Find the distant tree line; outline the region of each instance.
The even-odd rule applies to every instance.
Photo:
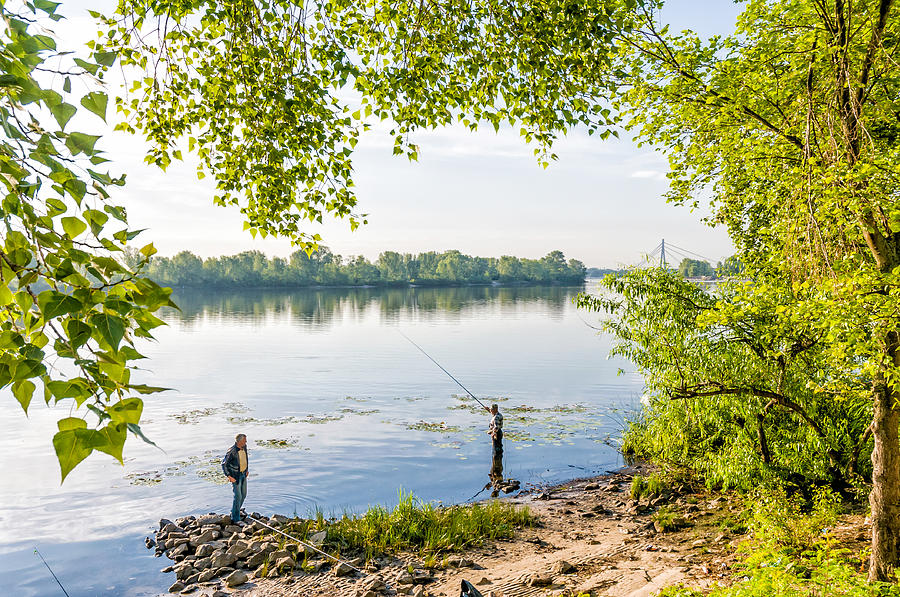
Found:
[[[342,257],[323,247],[311,255],[298,250],[286,258],[276,257],[270,259],[260,251],[248,251],[233,255],[203,259],[188,251],[183,251],[170,258],[154,256],[148,266],[147,275],[161,285],[183,287],[295,287],[318,286],[357,286],[452,285],[502,283],[558,284],[582,284],[587,270],[581,261],[573,259],[567,260],[561,251],[553,251],[539,259],[524,259],[511,256],[496,258],[472,257],[455,250],[414,254],[384,251],[373,264],[363,256]]]
[[[737,257],[733,256],[728,258],[723,262],[719,262],[715,268],[708,262],[703,260],[696,260],[688,258],[683,259],[679,265],[678,270],[682,277],[687,278],[704,278],[713,279],[723,277],[731,277],[739,275],[743,272],[743,265]]]

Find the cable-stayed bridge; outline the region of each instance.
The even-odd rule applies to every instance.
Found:
[[[704,261],[715,267],[719,260],[711,258],[677,246],[663,239],[649,254],[645,255],[644,260],[640,265],[644,266],[659,267],[664,268],[679,264],[683,259],[690,259]]]

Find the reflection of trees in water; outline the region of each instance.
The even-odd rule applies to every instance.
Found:
[[[179,289],[173,297],[181,310],[166,310],[163,315],[164,320],[193,324],[205,319],[226,318],[239,321],[258,321],[287,318],[299,325],[311,328],[326,327],[345,318],[359,318],[376,310],[385,322],[396,322],[403,318],[436,316],[456,318],[467,312],[492,306],[506,308],[521,305],[540,303],[551,318],[560,319],[574,296],[582,287],[490,286],[462,287],[372,288],[340,288],[302,289],[291,291],[251,289],[236,291],[205,289]]]

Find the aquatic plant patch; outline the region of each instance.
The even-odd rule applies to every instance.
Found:
[[[434,432],[447,433],[454,433],[462,431],[460,427],[451,425],[447,425],[444,421],[436,422],[419,421],[414,423],[404,423],[405,427],[410,430]]]

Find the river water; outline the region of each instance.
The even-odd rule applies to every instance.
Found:
[[[57,419],[67,415],[69,409],[45,407],[38,400],[27,419],[7,391],[0,399],[1,468],[4,481],[0,501],[0,569],[6,595],[55,596],[64,594],[34,549],[40,552],[71,596],[160,595],[175,579],[158,571],[169,562],[144,548],[142,539],[156,530],[158,518],[230,510],[231,491],[221,474],[218,462],[238,431],[247,434],[251,468],[246,510],[307,516],[318,509],[329,515],[360,511],[370,504],[394,505],[402,488],[424,500],[457,503],[482,498],[490,467],[490,439],[485,433],[488,417],[457,385],[402,336],[413,339],[483,402],[496,402],[505,416],[505,475],[521,480],[523,487],[558,482],[615,468],[621,460],[613,446],[626,415],[638,407],[642,383],[627,364],[607,357],[610,342],[587,324],[597,318],[576,310],[571,299],[582,288],[478,287],[427,289],[334,289],[285,292],[257,291],[230,292],[184,291],[175,296],[182,310],[165,314],[167,326],[157,330],[157,341],[138,347],[149,357],[134,381],[176,389],[145,400],[143,429],[161,450],[129,437],[124,468],[102,453],[89,457],[61,484],[51,441]]]

